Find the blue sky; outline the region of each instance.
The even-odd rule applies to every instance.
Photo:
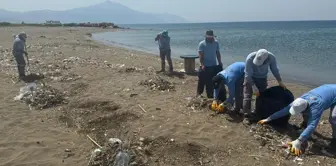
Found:
[[[110,0],[112,1],[120,3],[138,11],[154,13],[169,13],[181,16],[193,22],[240,21],[245,21],[296,20],[321,20],[329,19],[336,20],[336,0],[211,0],[207,1],[203,0]],[[13,0],[0,0],[0,8],[15,11],[25,11],[46,9],[57,10],[63,10],[95,4],[106,1],[104,0]]]

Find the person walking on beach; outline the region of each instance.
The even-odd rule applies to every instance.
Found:
[[[16,36],[14,40],[12,53],[17,63],[17,65],[19,77],[21,80],[24,76],[25,78],[25,71],[26,63],[24,58],[24,54],[26,57],[28,61],[28,54],[25,50],[25,44],[27,37],[26,33],[25,32],[21,32],[22,33],[18,33],[20,34]]]
[[[251,53],[247,56],[245,64],[245,69],[244,90],[243,111],[245,118],[245,122],[247,122],[248,118],[248,117],[251,113],[251,106],[252,94],[255,93],[257,97],[261,94],[259,93],[262,92],[266,89],[268,85],[267,82],[268,68],[269,68],[281,87],[286,88],[283,82],[282,81],[277,64],[275,56],[270,52],[265,49],[261,49],[259,50]]]
[[[225,111],[224,110],[224,106],[229,108],[233,105],[233,101],[235,105],[234,110],[235,112],[239,113],[242,108],[243,98],[242,91],[243,93],[243,88],[245,64],[244,62],[235,62],[222,71],[217,74],[212,80],[214,88],[214,100],[212,104],[212,109],[217,107],[216,111],[221,112]],[[229,96],[226,100],[226,92],[225,85],[229,86],[228,87],[229,92]],[[223,102],[222,104],[218,105],[218,101]]]
[[[329,121],[331,125],[332,129],[332,139],[329,148],[326,150],[331,150],[333,153],[332,149],[336,150],[336,89],[336,84],[324,84],[304,94],[295,100],[289,105],[281,110],[273,114],[269,117],[258,122],[260,124],[264,124],[273,120],[280,118],[289,114],[294,115],[299,115],[300,113],[304,115],[304,122],[308,122],[306,127],[299,137],[295,141],[288,143],[291,147],[291,152],[297,154],[295,155],[299,155],[302,153],[301,148],[302,143],[306,141],[309,138],[316,128],[324,111],[330,108],[330,112]]]
[[[158,41],[160,54],[161,62],[161,71],[159,72],[165,72],[165,60],[167,57],[167,59],[169,66],[169,72],[173,72],[173,66],[171,56],[170,38],[168,35],[168,31],[166,30],[164,30],[164,31],[160,33],[156,36],[155,41]]]
[[[215,38],[214,33],[212,30],[208,30],[205,35],[205,39],[199,43],[198,50],[201,65],[198,74],[198,78],[199,76],[197,91],[197,96],[199,96],[203,93],[204,89],[204,85],[206,87],[206,91],[208,99],[209,98],[213,98],[213,91],[212,78],[219,72],[223,70],[220,51],[218,42]],[[218,66],[216,60],[216,58],[218,62]]]

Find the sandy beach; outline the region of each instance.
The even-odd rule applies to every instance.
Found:
[[[0,105],[0,131],[1,135],[0,144],[0,165],[12,166],[21,165],[29,166],[44,165],[88,165],[91,153],[97,147],[85,136],[88,135],[103,146],[109,138],[118,138],[123,141],[129,142],[131,151],[135,154],[137,165],[207,165],[212,166],[231,165],[261,166],[278,165],[285,166],[302,164],[307,166],[328,165],[335,165],[336,159],[327,156],[321,152],[321,148],[326,145],[331,137],[331,129],[328,119],[328,113],[323,117],[317,130],[318,134],[314,134],[306,154],[302,157],[302,161],[293,161],[293,156],[286,157],[284,150],[276,146],[282,142],[275,135],[269,138],[263,143],[256,134],[259,129],[255,126],[245,126],[236,118],[226,114],[217,115],[210,111],[205,104],[198,107],[195,103],[209,103],[205,100],[200,102],[193,98],[196,92],[197,76],[191,76],[176,72],[170,75],[155,72],[160,69],[159,56],[112,46],[107,46],[90,39],[89,34],[111,30],[92,28],[73,28],[7,27],[0,29],[0,51],[1,73],[0,93],[3,99]],[[26,84],[22,82],[15,83],[17,70],[15,62],[11,54],[13,35],[25,30],[28,35],[27,44],[30,61],[30,73],[42,73],[46,77],[38,81],[57,89],[64,94],[66,102],[56,104],[44,109],[31,109],[24,102],[14,101],[14,97],[19,94],[19,89]],[[297,97],[313,87],[291,83],[285,81],[289,89]],[[177,72],[183,68],[183,61],[174,58],[174,67]],[[292,118],[290,123],[298,125],[302,120]],[[275,85],[274,81],[270,80],[269,86]],[[148,140],[143,143],[139,140]]]

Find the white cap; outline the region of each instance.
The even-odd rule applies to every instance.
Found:
[[[253,63],[257,66],[258,66],[262,65],[267,58],[268,58],[269,52],[265,49],[262,49],[258,50],[254,59],[253,58]]]
[[[302,112],[306,109],[308,105],[308,101],[304,99],[300,98],[298,98],[293,102],[292,106],[289,111],[291,113],[289,114],[296,115]]]

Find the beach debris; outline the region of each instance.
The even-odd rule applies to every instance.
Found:
[[[164,79],[159,76],[154,76],[154,77],[140,82],[140,86],[141,85],[149,87],[152,90],[169,91],[171,91],[175,90],[175,88],[174,84]]]
[[[89,162],[89,166],[112,165],[115,166],[129,166],[131,163],[136,162],[134,157],[135,155],[131,152],[129,152],[126,145],[123,146],[123,142],[118,138],[111,138],[108,140],[106,145],[102,147],[97,143],[92,138],[88,136],[92,142],[94,142],[95,145],[101,147],[99,148],[94,150],[91,155]]]
[[[119,72],[123,72],[127,73],[136,72],[142,71],[143,69],[135,67],[126,67],[121,69],[120,68]]]
[[[139,95],[137,94],[134,93],[130,94],[130,97],[133,97]]]
[[[65,149],[65,152],[71,152],[71,149]]]
[[[302,165],[305,163],[301,162],[304,160],[302,158],[296,157],[295,157],[293,161],[293,162],[299,164],[297,165]]]
[[[189,107],[194,110],[200,110],[205,108],[209,108],[209,106],[212,102],[212,100],[205,98],[199,97],[196,97],[192,98],[188,98],[187,100],[189,101],[187,105],[187,107]]]
[[[88,135],[86,136],[97,146],[101,149],[102,149],[102,146],[101,146],[94,140]]]
[[[122,141],[118,138],[110,138],[108,141],[111,147],[112,146],[117,145],[121,145],[122,143]]]
[[[54,81],[65,82],[75,81],[80,79],[83,78],[79,75],[74,73],[68,72],[62,72],[62,69],[61,71],[60,66],[56,66],[56,67],[52,65],[48,65],[48,69],[53,71],[50,71],[42,73],[44,76],[48,77],[52,80]],[[66,67],[62,68],[65,69],[65,68]]]
[[[68,59],[64,59],[63,62],[64,63],[75,63],[73,62],[77,61],[81,59],[78,57],[69,57]]]
[[[67,73],[66,75],[59,78],[60,81],[63,82],[75,81],[80,79],[83,78],[79,75],[72,73]]]
[[[145,114],[147,112],[139,103],[138,105]]]
[[[33,92],[34,91],[35,91],[37,86],[36,83],[29,83],[25,86],[20,88],[19,93],[20,94],[15,97],[14,98],[15,101],[21,100],[22,98],[32,94]]]
[[[36,83],[29,83],[29,84],[21,88],[20,89],[19,95],[14,98],[14,100],[19,101],[17,100],[24,101],[29,107],[33,107],[39,109],[44,109],[59,105],[60,104],[66,104],[67,102],[66,97],[64,93],[50,86],[43,84],[37,86]]]
[[[115,158],[114,165],[115,166],[128,166],[130,163],[130,157],[128,153],[123,151],[119,151]]]
[[[327,156],[329,157],[333,157],[334,155],[330,153],[324,148],[321,150],[321,154],[322,153]]]
[[[252,125],[250,132],[252,132],[254,138],[259,142],[261,147],[266,147],[272,151],[274,151],[279,154],[279,155],[284,157],[287,158],[292,155],[291,154],[290,149],[290,145],[287,143],[292,141],[292,140],[289,135],[292,135],[289,133],[294,133],[297,131],[293,128],[289,127],[285,129],[288,134],[284,135],[279,132],[279,131],[275,130],[272,126],[268,125]],[[303,142],[301,147],[302,153],[306,153],[305,152],[308,147],[308,142],[306,141],[304,142]],[[293,161],[298,162],[302,162],[301,158],[297,157],[293,159]]]

